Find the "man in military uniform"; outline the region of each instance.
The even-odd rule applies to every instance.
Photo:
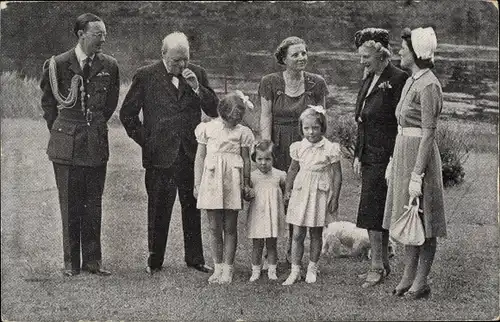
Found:
[[[41,88],[43,92],[41,104],[50,133],[47,153],[53,164],[58,189],[63,228],[64,275],[73,277],[82,270],[99,275],[111,275],[101,267],[101,246],[100,237],[103,193],[109,152],[107,123],[117,106],[119,91],[119,72],[116,59],[102,53],[101,45],[105,42],[106,30],[105,25],[101,18],[91,13],[85,13],[77,18],[74,27],[74,33],[78,40],[76,47],[50,59],[45,63]],[[82,261],[80,266],[80,253]]]

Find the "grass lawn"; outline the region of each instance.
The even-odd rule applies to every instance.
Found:
[[[466,176],[463,184],[445,190],[448,230],[448,237],[438,241],[438,251],[431,274],[432,295],[429,300],[409,302],[389,295],[403,273],[403,250],[400,246],[392,263],[393,272],[385,283],[371,289],[363,289],[356,275],[366,270],[369,264],[367,260],[322,258],[320,262],[321,273],[316,284],[299,283],[290,287],[280,285],[289,273],[282,263],[278,268],[279,282],[268,282],[266,275],[254,284],[249,284],[251,242],[246,238],[244,214],[239,219],[239,240],[235,263],[235,277],[231,285],[208,285],[208,275],[186,268],[183,259],[183,245],[179,204],[175,203],[163,272],[150,277],[144,272],[147,256],[147,201],[139,147],[127,137],[123,127],[112,127],[110,131],[111,153],[104,196],[102,230],[103,266],[115,273],[108,278],[82,274],[71,279],[61,276],[62,260],[61,221],[56,187],[52,167],[45,153],[49,133],[43,121],[2,119],[1,128],[2,143],[1,158],[1,300],[2,320],[32,321],[95,320],[299,320],[491,320],[499,315],[499,241],[497,192],[498,158],[495,153],[473,153],[465,165]],[[346,160],[342,162],[344,179],[340,201],[341,219],[355,221],[360,185]],[[207,219],[202,219],[205,257],[208,264],[212,264],[208,242]],[[284,259],[285,239],[279,241],[280,260]],[[304,263],[309,259],[306,251]]]

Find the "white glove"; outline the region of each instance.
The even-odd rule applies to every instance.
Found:
[[[385,178],[387,182],[388,182],[391,177],[392,167],[393,161],[392,157],[391,157],[389,162],[386,168],[385,174]]]
[[[422,194],[422,179],[424,175],[425,174],[420,175],[416,174],[417,173],[412,172],[410,181],[408,189],[409,193],[410,199],[421,196]]]

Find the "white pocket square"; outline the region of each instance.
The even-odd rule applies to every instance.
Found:
[[[105,76],[109,76],[111,75],[107,72],[100,72],[95,76],[101,77]]]

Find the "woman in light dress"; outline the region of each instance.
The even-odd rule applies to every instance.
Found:
[[[439,81],[431,70],[434,66],[434,55],[437,45],[437,40],[433,28],[404,29],[402,35],[402,47],[399,52],[402,67],[411,70],[412,74],[404,86],[396,112],[398,123],[398,133],[392,158],[387,170],[388,179],[388,188],[383,225],[384,229],[390,229],[391,222],[395,222],[404,211],[403,207],[415,198],[420,198],[421,216],[425,232],[425,242],[420,246],[405,246],[405,269],[401,280],[393,291],[395,296],[404,296],[410,299],[427,298],[430,294],[430,288],[428,284],[428,278],[437,248],[437,237],[446,237],[446,227],[443,198],[442,165],[436,139],[438,119],[442,109],[442,89]]]

